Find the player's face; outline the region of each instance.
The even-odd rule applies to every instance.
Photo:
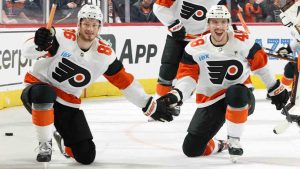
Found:
[[[227,34],[228,26],[229,22],[228,19],[209,19],[208,26],[209,29],[211,33],[211,37],[212,37],[214,41],[221,43],[223,42],[226,43],[227,41]]]
[[[99,21],[95,19],[84,19],[80,22],[79,29],[79,35],[82,40],[89,41],[93,41],[96,37],[100,29],[100,25],[101,26]]]

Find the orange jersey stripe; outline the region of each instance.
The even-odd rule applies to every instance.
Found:
[[[128,87],[132,82],[134,78],[131,74],[127,73],[123,67],[119,72],[111,76],[105,75],[104,76],[108,81],[118,88],[122,90]]]
[[[173,5],[174,1],[175,0],[156,0],[156,2],[155,3],[162,6],[169,8]]]
[[[166,94],[171,91],[172,86],[171,88],[171,86],[166,86],[159,84],[157,84],[156,87],[156,93],[160,96],[162,96]]]
[[[255,54],[253,58],[254,59],[249,59],[248,61],[250,65],[251,71],[253,71],[259,69],[263,67],[267,64],[268,60],[267,54],[261,49],[259,49]]]
[[[71,94],[69,94],[60,89],[50,85],[55,91],[57,95],[57,96],[66,101],[72,103],[76,104],[80,104],[81,103],[81,99]],[[24,82],[26,83],[30,83],[30,84],[42,82],[42,81],[37,78],[29,73],[28,72],[25,76]]]
[[[197,93],[196,96],[196,103],[199,104],[207,102],[213,100],[222,95],[228,90],[226,89],[222,89],[224,90],[221,90],[217,92],[210,96],[205,96],[207,95]],[[250,76],[242,83],[246,85],[248,84],[252,84],[252,82]]]
[[[36,110],[32,109],[32,120],[33,124],[37,125],[38,126],[47,126],[54,123],[54,111],[53,109],[45,110]]]
[[[214,147],[215,149],[215,144],[213,139],[210,139],[206,146],[205,150],[204,151],[203,156],[207,156],[213,153]]]
[[[213,100],[222,95],[226,92],[226,89],[222,89],[224,90],[221,90],[217,92],[210,96],[207,96],[203,94],[196,94],[196,103],[199,104],[207,102]]]
[[[292,84],[293,80],[294,79],[290,79],[284,76],[283,76],[281,80],[282,84],[287,85],[285,86],[290,86]]]
[[[193,78],[196,82],[198,81],[199,71],[199,66],[196,64],[188,64],[180,63],[179,66],[178,71],[176,77],[178,79],[179,79],[185,76],[189,76]]]
[[[240,110],[234,109],[227,107],[226,114],[226,116],[225,116],[228,121],[229,119],[229,121],[237,124],[246,122],[247,121],[248,113],[248,106],[246,109]]]
[[[39,79],[27,72],[25,76],[24,81],[26,83],[32,84],[33,83],[37,83],[41,82]]]
[[[252,82],[250,76],[242,83],[246,85],[248,84],[252,84]]]
[[[71,94],[69,94],[58,88],[52,86],[56,93],[58,97],[59,97],[65,101],[69,102],[70,103],[79,104],[81,103],[81,99]]]

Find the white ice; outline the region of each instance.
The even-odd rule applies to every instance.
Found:
[[[248,122],[241,141],[244,149],[244,154],[235,165],[231,162],[227,151],[207,157],[203,157],[189,158],[184,155],[181,148],[186,132],[188,126],[196,107],[193,99],[188,100],[183,106],[180,116],[175,118],[172,123],[147,122],[147,118],[143,115],[141,110],[130,103],[122,97],[103,99],[89,99],[83,101],[82,108],[85,112],[88,121],[93,134],[97,153],[95,161],[92,165],[86,166],[78,164],[72,159],[67,159],[61,155],[54,141],[54,146],[55,150],[52,156],[52,160],[49,165],[49,169],[90,169],[94,168],[105,169],[166,169],[170,168],[181,169],[203,169],[207,168],[212,169],[262,169],[300,169],[300,141],[299,128],[295,125],[291,126],[286,132],[280,135],[275,135],[272,131],[275,125],[282,121],[284,117],[265,97],[266,91],[256,91],[256,109],[253,115],[248,118]],[[37,146],[37,142],[34,129],[31,123],[31,116],[21,107],[16,107],[0,110],[0,169],[34,169],[43,168],[43,164],[36,162],[36,153],[34,150]],[[14,136],[5,136],[5,132],[13,132]]]

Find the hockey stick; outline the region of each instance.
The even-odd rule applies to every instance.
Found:
[[[48,23],[47,22],[47,27],[46,27],[49,31],[51,29],[54,17],[57,5],[53,3],[51,9],[49,16]]]
[[[293,121],[290,114],[289,113],[285,105],[283,105],[283,107],[282,114],[286,116],[286,119],[274,127],[273,132],[276,134],[280,134],[286,131],[287,128],[291,125]]]
[[[53,2],[51,9],[48,20],[46,27],[46,29],[50,30],[52,26],[53,21],[56,9],[56,6],[58,6],[54,3]],[[38,51],[44,51],[38,47],[35,49]]]
[[[59,23],[69,18],[76,10],[75,9],[77,8],[72,8],[74,9],[69,9],[71,10],[65,17],[61,19],[56,21],[55,23]]]
[[[280,134],[286,131],[286,129],[293,123],[291,122],[296,122],[300,128],[300,116],[296,114],[290,114],[289,112],[294,106],[294,110],[292,111],[300,111],[296,109],[296,106],[299,106],[299,97],[300,93],[298,89],[299,81],[299,72],[300,68],[299,63],[300,65],[300,58],[298,54],[298,60],[294,59],[297,65],[297,69],[295,71],[294,81],[293,84],[290,99],[290,103],[285,106],[283,106],[282,114],[286,116],[286,119],[273,128],[273,132],[276,134]]]
[[[282,56],[277,54],[276,56],[276,54],[268,53],[266,52],[267,55],[272,57],[277,58],[284,60],[285,60],[296,63],[297,61],[294,59],[293,59],[291,55],[286,55],[287,57]]]
[[[65,17],[61,19],[56,21],[55,23],[59,23],[65,20],[71,16],[72,14],[72,12],[71,12],[69,13],[68,13]]]
[[[250,32],[244,19],[240,11],[237,13],[237,15],[246,33],[247,32],[249,35],[250,33]]]
[[[284,12],[288,9],[295,3],[294,0],[291,0],[285,4],[280,10],[283,12]]]

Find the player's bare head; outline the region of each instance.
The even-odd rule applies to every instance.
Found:
[[[227,41],[227,31],[229,27],[231,21],[230,20],[230,14],[226,6],[220,5],[216,5],[211,7],[206,16],[208,20],[208,22],[207,26],[211,33],[211,38],[213,42],[219,45],[221,44],[225,44]]]

